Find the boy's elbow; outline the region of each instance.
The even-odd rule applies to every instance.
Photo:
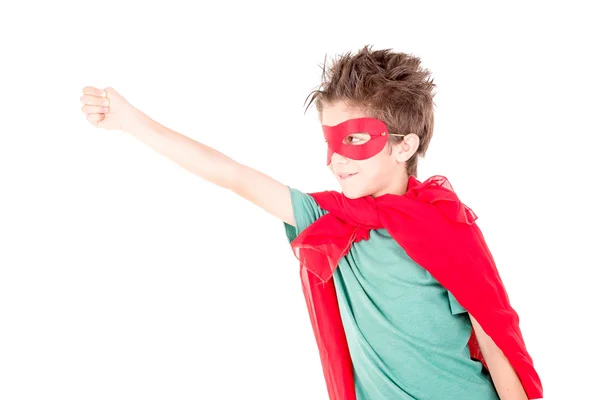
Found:
[[[231,162],[221,167],[219,171],[216,171],[217,173],[215,177],[215,183],[221,187],[237,193],[241,190],[243,190],[244,185],[243,184],[244,179],[243,174],[243,169],[241,165],[235,162]]]

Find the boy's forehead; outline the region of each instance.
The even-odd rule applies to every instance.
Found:
[[[352,107],[343,102],[337,102],[333,104],[328,104],[324,105],[320,116],[320,120],[322,125],[333,126],[337,125],[350,119],[362,118],[367,116],[363,111],[355,107]]]

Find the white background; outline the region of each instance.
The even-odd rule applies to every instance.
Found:
[[[418,177],[445,174],[463,201],[474,209],[519,317],[526,342],[544,384],[547,399],[597,399],[598,331],[591,328],[598,318],[598,202],[596,197],[599,166],[597,19],[589,6],[577,1],[561,7],[542,2],[468,2],[264,2],[213,2],[208,5],[169,1],[160,6],[131,2],[19,2],[0,8],[0,193],[0,399],[327,399],[324,381],[299,282],[297,264],[285,237],[282,223],[251,204],[196,177],[127,134],[96,129],[86,121],[78,103],[83,86],[113,87],[155,120],[306,192],[338,188],[324,165],[325,150],[314,108],[304,115],[303,100],[319,83],[323,58],[369,45],[415,54],[433,74],[437,86],[435,135]]]

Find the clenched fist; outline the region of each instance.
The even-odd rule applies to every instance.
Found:
[[[134,107],[114,89],[110,87],[103,89],[88,86],[83,89],[83,94],[80,99],[83,105],[81,109],[86,114],[86,118],[92,125],[109,130],[119,130],[127,132],[130,127],[136,123],[138,119],[142,117],[142,113]]]

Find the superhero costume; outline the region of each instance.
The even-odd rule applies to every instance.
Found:
[[[422,183],[410,176],[406,193],[402,196],[389,194],[374,198],[369,196],[358,199],[349,199],[342,194],[329,191],[310,194],[321,208],[329,212],[300,233],[292,243],[292,247],[301,264],[300,270],[304,293],[318,346],[330,398],[337,400],[355,400],[352,364],[338,307],[332,276],[339,261],[349,250],[352,243],[368,239],[370,230],[385,228],[412,259],[435,277],[480,324],[484,330],[504,353],[519,377],[529,398],[542,398],[542,385],[528,353],[518,323],[518,315],[511,306],[491,254],[479,229],[475,223],[476,215],[459,200],[445,177],[434,176]],[[334,127],[324,126],[323,131],[328,144],[328,165],[334,152],[353,159],[367,159],[384,149],[389,132],[383,122],[368,117],[347,121]],[[362,145],[349,145],[343,142],[351,133],[368,133],[371,139]],[[473,333],[469,345],[472,356],[485,364]]]

